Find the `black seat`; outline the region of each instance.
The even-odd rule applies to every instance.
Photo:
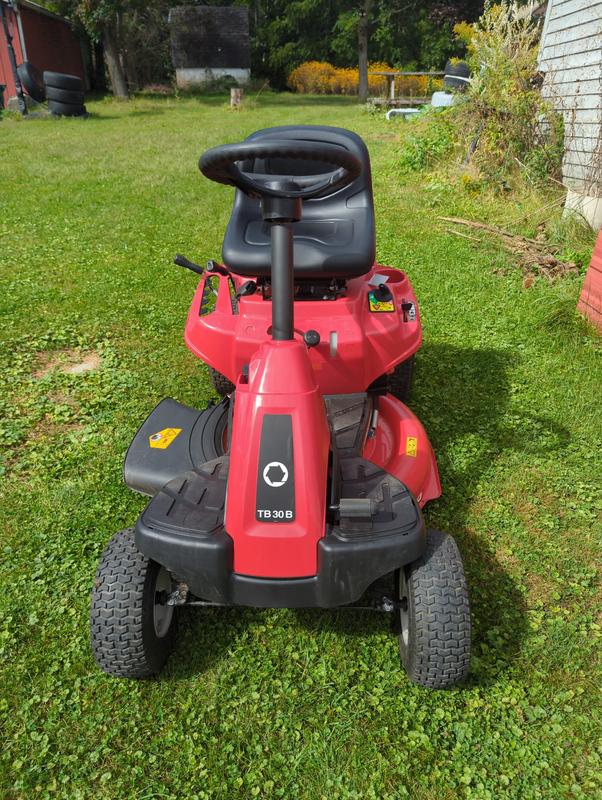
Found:
[[[303,202],[303,219],[293,224],[294,240],[294,272],[297,279],[349,278],[365,274],[373,265],[375,254],[375,228],[370,164],[368,151],[362,139],[356,134],[345,129],[325,126],[283,126],[260,130],[248,137],[247,142],[270,138],[328,142],[344,147],[360,159],[363,168],[360,176],[349,185],[324,198],[310,200]],[[246,276],[270,276],[270,232],[261,215],[260,202],[236,190],[233,209],[223,242],[222,255],[224,263],[235,273]],[[312,175],[333,170],[333,166],[314,161],[275,158],[257,160],[253,163],[244,164],[244,171],[262,174],[293,175]]]

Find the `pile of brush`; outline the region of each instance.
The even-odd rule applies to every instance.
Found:
[[[438,217],[441,221],[454,225],[460,225],[481,232],[486,235],[494,235],[500,239],[505,249],[517,258],[517,264],[525,275],[524,283],[527,287],[531,285],[535,276],[542,276],[552,281],[571,273],[579,272],[575,262],[565,261],[558,258],[559,248],[545,240],[542,229],[541,238],[532,238],[512,233],[495,226],[476,221],[453,217]],[[448,232],[481,244],[486,236],[472,235],[459,231],[454,228],[447,228]]]

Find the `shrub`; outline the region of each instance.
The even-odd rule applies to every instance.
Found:
[[[493,182],[502,182],[518,166],[531,165],[532,175],[541,180],[559,173],[563,147],[563,128],[561,120],[540,94],[541,77],[536,68],[540,33],[538,24],[532,17],[533,4],[521,6],[514,0],[494,5],[489,5],[479,20],[473,24],[461,23],[455,26],[456,36],[467,44],[468,59],[473,76],[463,102],[457,108],[457,128],[464,140],[476,144],[474,161],[486,178]]]
[[[331,93],[330,85],[336,71],[332,65],[326,62],[310,61],[302,64],[291,72],[288,77],[288,84],[291,89],[300,93],[325,94]]]
[[[456,36],[466,44],[473,77],[465,93],[458,95],[454,105],[445,110],[422,116],[416,127],[404,140],[401,156],[401,165],[404,170],[429,168],[454,151],[460,152],[464,164],[463,171],[470,170],[470,176],[461,180],[461,185],[473,193],[487,186],[507,190],[519,172],[532,184],[539,185],[559,176],[563,152],[563,120],[540,93],[541,77],[537,69],[539,27],[532,17],[532,5],[520,6],[513,0],[509,0],[497,5],[488,5],[481,18],[475,24],[461,23],[455,26]]]
[[[174,87],[170,85],[159,83],[153,83],[144,86],[141,90],[140,93],[144,95],[156,96],[158,95],[163,96],[174,95]]]
[[[358,93],[359,77],[358,67],[338,68],[326,62],[310,61],[302,64],[293,70],[288,77],[288,85],[293,91],[310,94],[331,94],[354,95]],[[441,80],[427,76],[397,76],[395,80],[396,94],[404,96],[426,96],[442,86]],[[373,94],[379,94],[383,95],[387,92],[388,82],[385,76],[369,74],[368,79],[369,91]],[[391,71],[395,69],[385,63],[376,62],[369,65],[369,72]]]

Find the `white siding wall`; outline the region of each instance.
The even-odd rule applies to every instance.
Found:
[[[566,186],[574,192],[596,198],[602,197],[602,0],[549,0],[544,26],[539,57],[540,68],[545,74],[543,92],[563,114],[565,122],[565,155],[563,165],[563,175]]]

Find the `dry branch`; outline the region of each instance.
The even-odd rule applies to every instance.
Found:
[[[438,217],[441,221],[466,227],[499,237],[505,249],[510,253],[518,258],[518,263],[524,274],[536,274],[544,276],[550,281],[568,273],[577,272],[577,266],[572,262],[565,262],[556,257],[559,248],[539,239],[535,239],[512,233],[501,228],[477,221],[454,217]],[[451,233],[483,244],[483,238],[461,233],[452,229],[446,229]]]
[[[454,217],[438,217],[443,221],[466,226],[487,231],[503,237],[506,237],[513,240],[518,240],[537,245],[542,243],[538,240],[510,233],[503,229],[490,225],[481,222]]]

